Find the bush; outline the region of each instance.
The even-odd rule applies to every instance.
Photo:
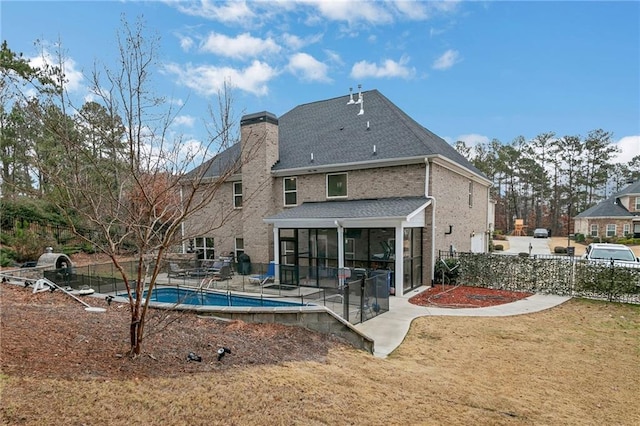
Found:
[[[576,233],[575,236],[575,241],[578,243],[584,243],[585,241],[585,235],[581,233]]]
[[[566,254],[567,252],[567,248],[565,247],[560,246],[556,246],[555,248],[554,246],[554,253],[557,254]]]
[[[525,252],[519,252],[518,255],[520,257],[529,257],[529,253]]]
[[[494,250],[497,251],[502,251],[504,250],[504,246],[501,244],[497,244],[494,246]]]
[[[457,259],[453,258],[449,258],[445,259],[438,259],[435,266],[434,271],[434,283],[442,283],[443,275],[444,272],[444,279],[445,283],[450,284],[455,284],[459,273],[459,263]],[[444,265],[442,261],[444,261]]]

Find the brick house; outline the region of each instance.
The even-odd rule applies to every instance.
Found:
[[[252,263],[276,263],[279,282],[294,285],[325,286],[325,282],[337,283],[354,268],[388,270],[397,295],[432,282],[434,264],[438,250],[487,252],[490,234],[493,229],[493,204],[489,199],[490,181],[445,141],[412,119],[378,91],[373,90],[300,105],[280,117],[266,111],[243,116],[241,120],[241,141],[193,171],[210,177],[212,182],[222,175],[225,164],[234,164],[236,168],[230,178],[223,183],[204,215],[221,217],[230,212],[217,228],[193,239],[190,245],[207,257],[229,253],[249,255]],[[190,235],[198,235],[198,217],[184,224]]]
[[[583,234],[587,236],[605,238],[631,236],[635,238],[640,238],[640,180],[632,183],[607,199],[584,211],[574,217],[575,223],[575,232]]]

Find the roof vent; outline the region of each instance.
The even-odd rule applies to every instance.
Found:
[[[311,155],[310,161],[313,162],[314,160],[314,155],[312,152]]]
[[[350,86],[349,90],[350,94],[349,95],[350,98],[348,102],[347,101],[347,105],[354,104],[355,102],[353,98],[353,95],[352,90],[353,90]]]
[[[373,155],[377,155],[377,151],[375,143],[373,146]]]
[[[354,102],[356,103],[354,104],[361,104],[362,102],[362,94],[361,89],[362,85],[360,84],[358,84],[358,91],[359,89],[358,96],[358,100]]]
[[[360,105],[360,110],[358,114],[357,115],[359,116],[364,114],[364,110],[363,106],[364,102],[363,98],[363,94],[360,94],[357,103],[361,104]]]

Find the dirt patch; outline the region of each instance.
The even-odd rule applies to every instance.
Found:
[[[409,303],[422,306],[429,306],[451,308],[474,308],[494,306],[512,302],[523,299],[532,295],[532,293],[501,290],[466,286],[434,285],[433,287],[409,299]]]
[[[2,373],[10,375],[55,378],[94,378],[117,379],[136,377],[171,377],[192,373],[216,371],[244,365],[266,365],[297,361],[310,361],[323,362],[330,348],[346,344],[336,338],[299,327],[276,324],[253,324],[240,321],[225,321],[199,317],[193,313],[150,310],[146,327],[146,338],[143,344],[143,354],[134,359],[128,357],[130,312],[128,304],[108,303],[100,298],[83,298],[90,305],[107,309],[106,313],[85,312],[84,306],[60,291],[33,294],[32,289],[10,284],[1,284],[0,289],[0,323],[2,334],[0,354]],[[230,348],[231,352],[218,361],[217,350],[222,347]],[[188,361],[189,352],[202,358],[201,362]]]

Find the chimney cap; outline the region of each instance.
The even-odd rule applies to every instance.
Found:
[[[273,124],[278,125],[278,119],[276,115],[270,112],[266,111],[254,113],[243,115],[240,122],[241,126],[260,123],[265,122]]]

